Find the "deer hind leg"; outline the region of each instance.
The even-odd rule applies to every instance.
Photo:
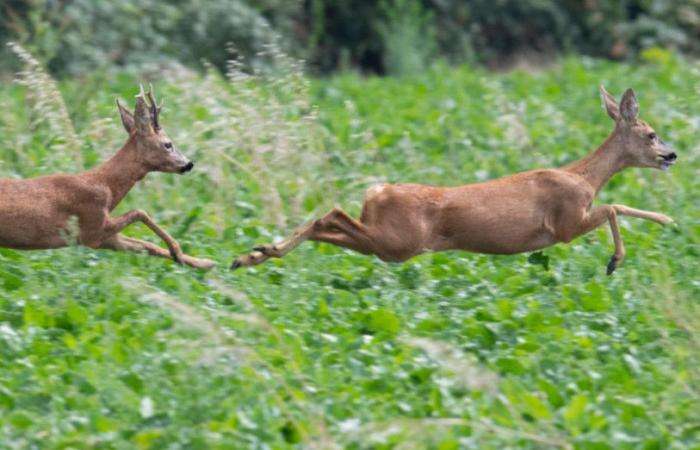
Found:
[[[162,248],[150,242],[132,238],[117,234],[112,236],[101,243],[98,248],[139,253],[146,253],[152,256],[156,256],[169,259],[172,257],[170,251]],[[193,257],[183,254],[181,257],[181,262],[192,267],[204,269],[210,269],[217,264],[213,261]]]
[[[360,253],[368,255],[370,254],[374,254],[374,250],[369,250],[364,239],[359,239],[341,231],[318,231],[310,240],[327,243],[341,247],[350,249]]]
[[[229,269],[234,270],[240,267],[245,267],[257,265],[262,263],[271,257],[279,257],[283,256],[309,238],[313,223],[309,223],[295,230],[292,235],[285,239],[274,244],[255,247],[253,252],[241,256],[235,259]]]
[[[369,228],[365,225],[355,220],[342,210],[335,207],[333,210],[321,218],[298,229],[289,237],[274,244],[255,247],[254,251],[235,260],[231,267],[233,269],[244,266],[258,265],[271,257],[282,257],[305,241],[310,240],[325,242],[354,250],[366,254],[376,253],[376,247]]]
[[[350,249],[363,254],[380,254],[379,249],[374,238],[372,236],[371,228],[364,224],[354,219],[340,208],[334,208],[333,210],[314,224],[312,231],[308,239],[316,241],[324,242]]]

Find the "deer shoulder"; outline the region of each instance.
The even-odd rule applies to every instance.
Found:
[[[50,176],[45,178],[56,204],[64,209],[72,211],[75,215],[83,215],[78,213],[88,214],[92,211],[100,210],[108,207],[111,200],[111,191],[103,185],[93,183],[91,180],[80,176],[65,175]]]
[[[529,178],[529,182],[533,185],[543,203],[553,206],[560,207],[568,207],[572,206],[578,207],[589,205],[596,193],[594,188],[581,176],[558,169],[543,169],[524,173]]]

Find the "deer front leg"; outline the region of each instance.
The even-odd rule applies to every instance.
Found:
[[[625,253],[624,245],[620,233],[616,217],[617,215],[614,208],[608,211],[608,218],[614,242],[615,251],[607,267],[606,274],[611,275],[624,259]]]
[[[145,211],[141,210],[133,210],[115,218],[109,218],[103,229],[103,233],[108,238],[119,233],[128,226],[136,222],[142,222],[165,242],[170,252],[170,255],[176,262],[181,263],[184,255],[177,241],[155,223]]]
[[[606,220],[609,222],[614,244],[615,250],[607,266],[606,275],[611,275],[622,262],[625,256],[624,244],[620,234],[615,206],[611,205],[602,205],[593,208],[585,213],[582,219],[576,222],[567,222],[560,224],[556,234],[558,239],[562,241],[567,242],[578,236],[585,234],[602,225]]]
[[[618,215],[624,215],[643,219],[653,221],[662,225],[673,223],[673,219],[670,217],[660,213],[642,210],[633,208],[623,205],[615,204],[611,205],[615,210]]]
[[[132,238],[117,234],[102,242],[99,248],[108,249],[118,251],[126,251],[138,253],[147,253],[150,255],[170,259],[171,257],[170,252],[150,242]],[[211,269],[217,264],[213,261],[193,257],[183,254],[181,258],[183,263],[192,267],[203,269]]]

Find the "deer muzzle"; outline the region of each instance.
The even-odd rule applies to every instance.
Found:
[[[190,161],[185,165],[181,167],[179,171],[182,174],[191,171],[194,166],[194,163]]]
[[[674,164],[677,159],[677,154],[674,152],[670,152],[665,154],[660,154],[658,157],[658,161],[662,170],[666,170],[671,166]]]

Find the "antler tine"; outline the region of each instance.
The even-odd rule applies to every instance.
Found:
[[[141,97],[141,98],[145,99],[145,95],[143,85],[140,83],[139,85],[140,91],[137,97]]]
[[[163,109],[163,103],[165,103],[165,98],[161,98],[160,101],[160,105],[154,102],[153,105],[155,105],[157,108],[159,114],[160,112],[160,110]],[[148,83],[148,85],[151,89],[151,92],[153,93],[153,97],[155,100],[156,95],[156,91],[151,83]]]
[[[149,83],[149,92],[147,93],[150,105],[154,129],[157,130],[160,128],[159,123],[159,115],[160,109],[157,105],[153,95],[154,91],[153,87],[151,83]]]
[[[157,110],[159,114],[164,104],[164,98],[161,98],[161,101],[159,105],[158,105],[154,103],[157,107]],[[152,86],[153,85],[149,83],[150,89],[153,94],[153,98],[155,98],[155,92]]]

